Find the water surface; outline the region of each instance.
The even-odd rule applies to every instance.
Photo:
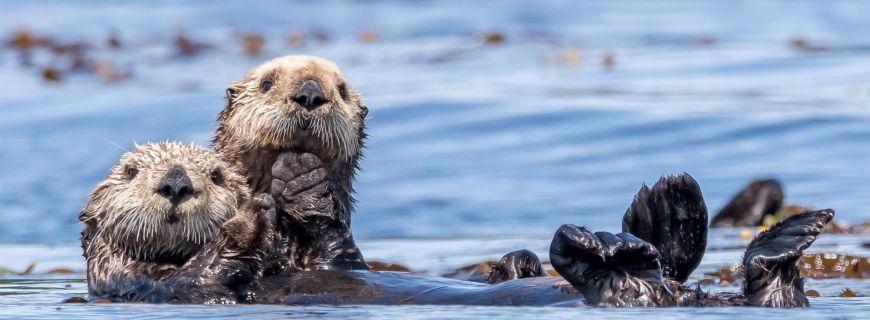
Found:
[[[562,223],[585,225],[597,230],[618,231],[622,214],[641,183],[653,184],[661,175],[688,172],[699,181],[713,213],[753,177],[776,177],[784,182],[789,203],[836,208],[838,219],[849,222],[870,221],[870,50],[867,1],[731,1],[513,2],[482,1],[466,2],[361,1],[325,4],[270,1],[201,5],[191,2],[0,2],[0,29],[6,37],[21,27],[63,41],[87,40],[93,45],[92,55],[133,72],[131,79],[107,85],[91,74],[69,74],[56,86],[39,78],[39,67],[60,63],[44,52],[34,56],[34,67],[21,67],[16,51],[0,50],[0,266],[22,269],[32,260],[40,260],[37,274],[53,264],[82,270],[76,218],[90,189],[133,142],[177,140],[208,145],[226,86],[266,58],[291,53],[316,54],[336,61],[370,108],[369,139],[358,181],[358,212],[354,220],[355,235],[367,258],[407,263],[418,270],[436,273],[526,246],[544,256],[551,233]],[[56,301],[86,291],[79,273],[72,280],[43,276],[2,276],[3,313],[34,317],[198,316],[295,317],[498,317],[591,315],[628,318],[648,313],[644,310],[577,310],[521,308],[419,307],[224,307],[115,305],[61,306]],[[679,309],[657,310],[667,317],[801,316],[822,318],[865,314],[869,305],[867,298],[845,299],[833,297],[845,286],[870,295],[868,283],[828,279],[807,284],[823,293],[810,310]],[[214,48],[196,57],[176,57],[171,39],[178,29]],[[266,40],[262,56],[245,57],[234,34],[260,32]],[[329,34],[328,42],[307,41],[302,48],[287,45],[287,35],[306,28]],[[705,257],[705,269],[736,263],[742,252],[732,249]],[[836,249],[856,254],[867,237],[825,237],[838,241]],[[120,51],[105,48],[104,41],[113,30],[125,44]],[[358,41],[358,33],[374,29],[380,38],[371,44]],[[484,45],[481,34],[502,33],[504,43]],[[789,44],[799,37],[818,50],[801,49]],[[733,230],[720,241],[740,241]],[[602,65],[606,55],[615,57],[611,68]]]

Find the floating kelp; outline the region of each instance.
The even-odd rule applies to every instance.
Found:
[[[95,59],[93,62],[94,72],[99,76],[102,81],[109,83],[116,82],[130,78],[133,74],[128,70],[122,71],[117,68],[109,62],[104,60],[99,59]]]
[[[839,295],[839,297],[844,297],[849,298],[854,297],[858,297],[859,295],[855,292],[849,288],[845,288]]]
[[[812,278],[843,278],[866,279],[870,278],[870,264],[867,257],[860,257],[843,254],[833,253],[813,253],[803,255],[800,261],[801,276]]]
[[[606,52],[603,56],[602,61],[602,65],[605,70],[609,71],[613,69],[615,67],[616,61],[615,53],[611,52]]]
[[[742,282],[744,278],[744,272],[741,264],[734,264],[736,265],[723,267],[717,270],[703,274],[707,277],[698,282],[703,285],[718,284],[721,286],[728,286],[737,284]]]
[[[359,32],[358,37],[359,42],[364,43],[372,43],[376,42],[380,40],[380,34],[376,29],[372,28],[367,28],[363,29]]]
[[[265,44],[265,38],[262,34],[258,33],[248,33],[246,34],[242,34],[240,38],[242,46],[242,50],[243,54],[249,57],[255,57],[260,56],[263,52],[262,48]]]
[[[47,38],[38,36],[34,34],[27,30],[16,30],[10,38],[6,43],[7,47],[15,49],[21,49],[25,50],[40,47],[44,47],[48,46],[52,42]]]
[[[797,50],[805,52],[819,52],[828,51],[829,49],[828,47],[811,42],[805,38],[800,36],[798,36],[791,39],[789,43],[790,47]]]
[[[70,274],[77,273],[77,272],[69,268],[65,267],[59,267],[48,270],[46,273],[49,274]]]
[[[444,277],[463,280],[488,276],[492,269],[492,267],[498,262],[494,261],[487,261],[468,265],[459,268],[451,272],[441,275]]]
[[[63,300],[61,303],[86,303],[89,301],[83,297],[78,296],[74,296]]]
[[[187,35],[184,31],[178,31],[175,36],[173,42],[175,47],[176,55],[182,57],[193,57],[199,55],[203,51],[211,48],[211,45],[203,42],[199,42],[194,40]]]
[[[32,261],[23,271],[18,271],[8,268],[0,266],[0,275],[6,274],[17,275],[28,275],[33,274],[38,264],[38,261]],[[48,270],[43,274],[55,274],[53,275],[62,274],[66,274],[79,273],[82,271],[76,271],[70,268],[64,267],[57,267]]]
[[[761,230],[765,230],[778,222],[795,215],[806,212],[813,211],[815,210],[811,207],[800,205],[787,205],[773,215],[765,217],[760,228]],[[835,220],[828,223],[823,231],[826,233],[849,234],[870,234],[870,222],[865,222],[851,226],[848,224],[837,220]]]
[[[108,48],[116,50],[121,49],[122,45],[122,43],[119,37],[116,32],[112,32],[108,38],[107,37],[106,44]]]
[[[295,48],[301,48],[312,42],[317,43],[327,43],[331,38],[330,34],[326,30],[317,28],[299,28],[301,29],[292,30],[286,38],[285,43],[289,46]]]
[[[52,67],[46,67],[41,70],[41,76],[44,81],[48,83],[56,84],[60,82],[61,80],[61,75],[60,71]]]
[[[474,35],[478,39],[485,45],[500,45],[506,42],[506,35],[498,31],[493,31],[491,32],[483,33]]]
[[[410,268],[404,265],[396,263],[390,263],[378,261],[368,261],[367,263],[372,271],[387,271],[410,272],[414,272]]]

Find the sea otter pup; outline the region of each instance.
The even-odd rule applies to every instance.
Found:
[[[124,155],[111,169],[107,177],[96,186],[78,219],[85,225],[80,238],[87,264],[88,291],[91,297],[122,301],[194,303],[229,303],[252,300],[250,282],[257,277],[263,256],[262,248],[269,247],[272,213],[264,211],[273,204],[263,197],[249,202],[249,193],[244,178],[230,170],[230,166],[209,150],[198,146],[167,142],[139,146]]]
[[[218,117],[219,125],[213,139],[214,149],[239,172],[245,176],[253,193],[267,192],[275,198],[278,211],[277,229],[283,240],[277,242],[268,273],[275,273],[287,269],[305,270],[322,269],[369,269],[350,232],[351,214],[354,208],[353,189],[352,184],[366,135],[364,123],[368,110],[362,103],[360,95],[350,87],[338,67],[328,60],[310,56],[285,56],[266,62],[249,72],[244,79],[233,83],[226,92],[227,104]]]
[[[686,174],[674,177],[664,177],[651,188],[642,188],[626,212],[623,233],[591,232],[584,228],[564,224],[556,233],[550,246],[550,260],[557,272],[564,277],[532,277],[503,281],[494,285],[394,272],[323,270],[293,273],[263,278],[258,302],[297,304],[427,304],[603,306],[742,306],[799,307],[808,305],[796,263],[804,249],[811,244],[834,215],[833,210],[809,212],[786,219],[760,235],[750,243],[743,260],[746,270],[745,286],[742,293],[713,295],[682,284],[698,264],[705,250],[707,212],[698,184]],[[526,267],[531,270],[538,270],[540,264],[533,259],[538,266]]]

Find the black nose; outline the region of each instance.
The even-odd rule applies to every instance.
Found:
[[[185,171],[182,168],[172,167],[160,182],[156,191],[159,194],[169,199],[172,204],[178,204],[189,195],[192,195],[193,191],[193,187],[191,182]]]
[[[315,109],[326,102],[326,99],[321,88],[317,82],[313,80],[305,80],[295,94],[292,99],[306,109],[310,111]]]

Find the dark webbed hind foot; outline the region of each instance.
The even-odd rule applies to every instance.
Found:
[[[689,175],[685,173],[680,175],[663,177],[650,189],[644,185],[638,192],[623,218],[623,232],[627,232],[653,245],[661,255],[661,261],[664,277],[680,282],[685,282],[700,262],[706,249],[707,235],[707,210],[699,184]]]
[[[369,269],[354,241],[350,227],[350,205],[337,201],[336,190],[343,187],[337,186],[329,170],[318,157],[310,153],[288,151],[279,155],[272,167],[271,193],[275,199],[278,210],[277,232],[281,235],[281,243],[273,250],[286,256],[286,265],[292,268],[305,270],[322,269]],[[284,265],[284,262],[272,265]]]
[[[583,294],[587,304],[592,306],[621,307],[664,306],[674,306],[676,302],[662,276],[658,252],[654,246],[628,233],[613,234],[605,232],[593,233],[584,228],[568,224],[559,227],[550,246],[550,260],[557,272],[561,275]]]
[[[537,255],[527,249],[524,249],[511,252],[503,256],[500,260],[492,269],[485,283],[495,284],[510,280],[543,276],[545,275],[542,265]]]
[[[712,228],[729,227],[752,227],[762,225],[765,217],[773,215],[783,207],[783,202],[784,194],[782,186],[777,180],[771,179],[753,181],[732,198],[713,218],[710,224]]]
[[[797,264],[802,252],[814,242],[826,224],[833,219],[834,211],[830,209],[798,214],[775,225],[770,229],[758,235],[750,244],[744,256],[743,262],[745,270],[744,292],[749,304],[757,306],[774,307],[806,307],[810,305],[804,293],[803,280],[800,276]]]

